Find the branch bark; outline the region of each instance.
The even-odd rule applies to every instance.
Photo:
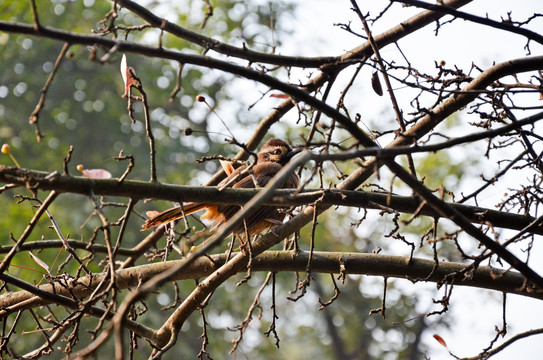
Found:
[[[128,180],[119,183],[117,179],[96,179],[61,175],[51,176],[50,173],[0,165],[0,182],[21,185],[30,185],[37,189],[44,190],[52,190],[62,193],[72,193],[84,195],[93,194],[101,196],[112,196],[148,198],[176,201],[196,201],[217,204],[245,204],[262,190],[256,189],[237,189],[227,188],[220,191],[215,187],[187,186]],[[428,206],[421,207],[422,201],[418,198],[371,192],[334,189],[308,189],[300,191],[280,189],[273,191],[271,198],[263,204],[288,207],[313,204],[317,199],[322,206],[331,206],[336,205],[381,210],[385,207],[399,212],[424,215],[434,217],[441,217],[441,214]],[[476,206],[457,204],[453,202],[447,204],[466,216],[471,222],[481,224],[490,224],[496,227],[520,230],[536,221],[534,217],[505,212]],[[538,234],[543,234],[543,224],[539,224],[529,231]],[[7,251],[12,247],[5,246],[0,248],[0,253]]]
[[[359,253],[324,252],[314,251],[312,257],[312,272],[390,277],[414,281],[445,282],[450,284],[482,288],[525,296],[543,300],[543,292],[524,287],[526,278],[516,271],[505,271],[487,266],[480,266],[474,272],[464,273],[470,264],[441,261],[436,269],[434,260],[414,258],[410,261],[409,257]],[[17,311],[44,305],[50,303],[59,303],[59,299],[52,295],[57,295],[68,302],[74,301],[66,297],[75,296],[82,299],[90,295],[106,274],[95,274],[81,278],[69,289],[54,283],[38,286],[16,282],[7,277],[1,279],[7,282],[27,290],[7,293],[0,296],[0,317],[4,317]],[[301,272],[306,270],[309,252],[281,251],[267,251],[253,259],[252,271]],[[158,275],[178,267],[186,262],[186,260],[175,260],[158,263],[153,263],[115,271],[118,289],[134,288]],[[201,257],[195,260],[182,271],[177,273],[170,279],[175,281],[197,279],[208,276],[225,264],[228,254],[215,254],[208,257]],[[234,257],[245,256],[241,253],[233,253]],[[244,269],[238,269],[237,273],[242,273]]]

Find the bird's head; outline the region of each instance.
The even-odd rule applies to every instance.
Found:
[[[278,139],[271,139],[266,142],[258,153],[258,162],[274,162],[279,164],[284,165],[295,155],[301,151],[301,148],[292,149],[287,143],[282,140]]]

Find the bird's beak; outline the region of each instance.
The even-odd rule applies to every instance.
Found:
[[[304,149],[301,147],[297,148],[295,148],[284,155],[285,162],[287,162],[297,154],[301,152]]]

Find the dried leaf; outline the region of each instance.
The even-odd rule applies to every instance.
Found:
[[[132,74],[135,74],[135,70],[131,67],[128,67],[127,64],[126,56],[127,55],[123,54],[121,61],[120,71],[123,78],[123,80],[125,87],[125,91],[122,97],[124,98],[128,96],[128,91],[130,88],[130,86],[136,84],[136,80],[133,76]]]
[[[376,94],[377,94],[380,96],[384,95],[383,94],[383,92],[380,80],[377,71],[375,71],[372,76],[371,81],[372,87]]]
[[[227,175],[229,175],[234,172],[235,169],[234,168],[231,162],[223,160],[219,160],[220,163],[222,167],[226,174]]]
[[[446,348],[447,348],[447,344],[446,343],[443,339],[443,338],[436,334],[433,335],[433,336],[440,344]]]
[[[283,94],[270,94],[269,97],[285,99],[289,99],[290,97],[289,95]]]
[[[29,252],[29,254],[37,264],[43,268],[50,274],[50,271],[48,265],[36,256],[31,252]]]
[[[112,174],[108,171],[103,169],[85,169],[81,170],[83,176],[90,178],[99,179],[107,179],[112,178]]]
[[[126,56],[124,53],[122,56],[120,68],[121,73],[125,87],[126,87],[127,83],[127,69],[128,71]]]

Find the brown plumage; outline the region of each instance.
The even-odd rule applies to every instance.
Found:
[[[259,161],[251,168],[255,178],[246,170],[246,165],[234,170],[230,163],[221,163],[229,176],[216,186],[220,188],[230,187],[235,188],[255,188],[255,179],[259,187],[264,187],[299,150],[294,150],[284,141],[277,139],[271,139],[265,143],[257,155]],[[192,202],[183,204],[183,208],[179,206],[166,210],[150,218],[143,224],[142,228],[147,229],[182,218],[183,214],[188,215],[203,209],[207,209],[201,218],[212,221],[217,226],[227,221],[241,208],[237,205],[222,205]],[[258,234],[274,225],[281,223],[286,215],[277,209],[279,208],[268,206],[262,206],[257,209],[245,219],[245,223],[241,223],[232,232],[237,235],[245,235],[245,224],[251,236]],[[293,172],[280,188],[296,188],[299,183],[299,177]]]

